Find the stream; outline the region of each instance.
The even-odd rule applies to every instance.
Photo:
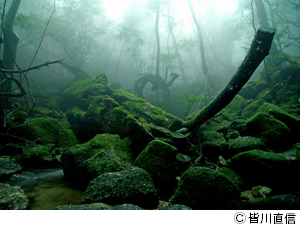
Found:
[[[19,186],[22,188],[29,199],[29,210],[51,210],[55,209],[58,205],[77,205],[81,204],[81,198],[84,191],[76,188],[66,181],[64,179],[63,169],[57,168],[59,169],[48,169],[38,170],[24,171],[16,176],[11,178],[10,181],[4,182],[14,186]]]

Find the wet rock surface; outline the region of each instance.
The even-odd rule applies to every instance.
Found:
[[[22,210],[27,209],[28,205],[29,205],[29,201],[28,197],[24,194],[24,192],[20,187],[16,186],[13,187],[7,184],[1,183],[0,184],[0,209],[3,210]]]

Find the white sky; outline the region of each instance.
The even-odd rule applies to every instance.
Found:
[[[192,0],[192,2],[196,12],[199,12],[200,6],[201,8],[200,12],[203,13],[210,7],[215,6],[216,12],[216,13],[220,13],[231,12],[235,9],[236,5],[236,0]],[[113,19],[117,19],[122,16],[122,15],[126,10],[129,7],[131,0],[103,0],[103,6],[106,10],[108,14],[108,16],[112,18]],[[181,9],[182,14],[182,18],[189,18],[190,16],[189,17],[190,12],[187,7],[187,0],[173,0],[173,4],[177,9]],[[145,2],[146,4],[147,0],[140,0],[140,2]],[[199,7],[199,3],[201,4]]]

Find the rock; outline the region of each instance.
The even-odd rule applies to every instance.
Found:
[[[246,99],[252,99],[256,98],[259,93],[263,90],[267,88],[268,88],[268,84],[265,82],[261,81],[260,77],[259,79],[255,80],[251,80],[247,82],[245,86],[242,88],[238,94],[239,95]]]
[[[102,203],[91,203],[93,204],[75,205],[65,205],[59,206],[54,210],[143,210],[143,209],[135,205],[128,204],[118,205],[113,206]]]
[[[246,124],[249,136],[253,136],[258,137],[264,140],[265,144],[271,149],[278,152],[285,150],[291,146],[291,132],[289,128],[285,124],[279,120],[268,114],[259,112],[247,120]]]
[[[247,202],[246,202],[244,207],[243,208],[243,209],[250,210],[299,210],[300,208],[300,199],[296,195],[288,194],[285,194],[281,195],[277,195],[265,198],[257,199],[251,199]]]
[[[241,152],[244,152],[249,150],[256,149],[265,150],[265,144],[261,138],[248,136],[245,136],[241,137],[241,136],[231,141],[229,147],[229,156],[231,157]]]
[[[148,173],[144,169],[138,168],[133,168],[130,170],[124,170],[119,172],[105,173],[99,176],[92,180],[84,193],[82,197],[82,204],[99,202],[112,205],[125,204],[133,204],[146,209],[154,209],[158,204],[158,197],[157,192],[154,186],[153,181]]]
[[[3,158],[0,158],[0,181],[8,180],[13,174],[18,173],[22,170],[22,166],[21,166],[15,162],[11,160]]]
[[[240,135],[238,131],[230,131],[232,132],[228,132],[226,135],[226,139],[235,139],[239,137]]]
[[[210,159],[212,161],[216,163],[220,155],[226,155],[223,153],[227,153],[228,150],[226,142],[226,139],[225,139],[223,134],[215,131],[202,131],[204,132],[200,132],[200,139],[202,143],[202,150],[206,157]]]
[[[269,188],[264,186],[256,186],[252,188],[252,192],[254,197],[261,198],[266,198],[266,196],[270,194],[272,191],[273,190]]]
[[[250,180],[252,183],[261,185],[269,187],[273,190],[277,192],[285,192],[294,191],[298,188],[295,184],[298,174],[299,162],[293,160],[289,160],[285,157],[281,155],[276,153],[259,150],[251,150],[244,152],[240,153],[231,158],[229,167],[233,169]]]
[[[58,138],[60,129],[63,129],[64,127],[59,121],[53,118],[36,118],[34,119],[29,121],[28,123],[16,126],[15,131],[17,136],[24,137],[29,140],[34,141],[41,144],[56,143],[58,142]]]
[[[61,129],[59,132],[58,143],[60,148],[61,147],[70,147],[74,145],[79,143],[79,142],[74,133],[73,130],[69,129]]]
[[[15,186],[13,187],[7,184],[0,183],[0,210],[22,210],[27,209],[29,204],[29,200],[27,196],[25,195],[23,190],[18,186]]]
[[[19,180],[17,181],[26,180],[32,180],[37,178],[34,173],[28,172],[23,172],[20,174],[13,174],[9,179],[10,181],[14,181]]]
[[[131,154],[130,150],[127,145],[126,141],[122,141],[119,135],[113,134],[98,134],[92,139],[88,142],[83,144],[78,144],[71,147],[61,154],[61,162],[65,177],[72,182],[76,183],[78,185],[87,186],[90,182],[93,179],[101,174],[108,172],[120,171],[131,167]]]
[[[193,209],[203,210],[208,209],[230,209],[237,208],[236,203],[239,199],[240,195],[240,191],[237,185],[236,185],[226,176],[214,170],[202,167],[194,167],[184,172],[181,178],[178,186],[174,195],[171,199],[171,204],[182,204],[192,208]]]
[[[179,176],[178,166],[178,162],[176,158],[177,153],[177,149],[173,146],[166,143],[158,140],[153,140],[155,141],[150,142],[146,148],[146,149],[141,152],[135,161],[135,166],[145,169],[151,176],[157,189],[161,197],[162,192],[169,194],[169,198],[174,192],[176,188],[177,184],[176,176]]]
[[[59,166],[59,163],[56,158],[53,157],[50,152],[50,148],[44,145],[37,145],[39,146],[27,147],[25,148],[21,156],[21,161],[23,166],[25,167],[42,169],[43,168],[54,168]]]
[[[225,175],[233,182],[242,190],[250,189],[252,185],[250,184],[252,183],[240,174],[234,170],[230,168],[226,167],[223,167],[219,169],[219,172]]]
[[[258,110],[258,112],[268,113],[270,115],[274,117],[282,122],[286,125],[288,126],[288,127],[291,131],[291,135],[293,138],[293,142],[300,142],[299,128],[300,126],[300,119],[294,116],[289,114],[278,107],[272,104],[268,103],[265,102]]]

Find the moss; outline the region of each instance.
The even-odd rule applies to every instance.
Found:
[[[225,107],[225,108],[221,110],[223,116],[225,116],[227,120],[231,121],[237,117],[237,116],[241,115],[241,111],[245,108],[247,104],[247,100],[242,97],[243,96],[236,95],[234,99],[230,102],[230,104]]]
[[[79,143],[79,142],[74,133],[73,130],[69,129],[61,129],[59,132],[59,136],[58,140],[60,148],[61,147],[70,147],[74,145]]]

